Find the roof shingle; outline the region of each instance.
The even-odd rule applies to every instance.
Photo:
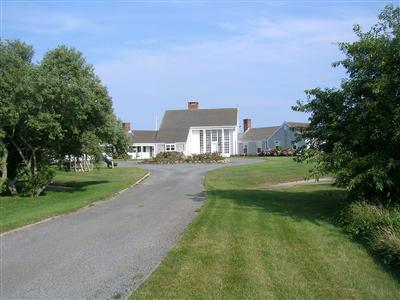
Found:
[[[263,140],[271,136],[280,126],[271,126],[273,127],[269,127],[251,128],[246,131],[247,132],[242,133],[239,139],[242,140]]]
[[[156,138],[157,134],[157,131],[143,130],[135,130],[130,132],[128,138],[131,143],[155,143],[157,142]]]
[[[237,108],[222,108],[220,109],[208,109],[186,110],[167,110],[165,113],[158,132],[157,137],[157,142],[186,142],[190,127],[203,126],[237,126]]]

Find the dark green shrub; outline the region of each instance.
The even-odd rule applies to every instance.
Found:
[[[28,196],[35,197],[39,196],[52,181],[54,177],[55,173],[54,170],[53,170],[46,166],[39,169],[35,175],[30,176],[26,176],[25,180],[21,181],[21,186],[22,184],[21,190],[22,194]]]
[[[340,222],[347,232],[351,234],[354,237],[360,239],[365,242],[371,252],[375,254],[382,259],[383,263],[395,268],[395,269],[399,270],[400,266],[400,207],[387,207],[374,205],[363,202],[354,202],[347,207],[342,213],[340,217]]]
[[[174,163],[183,162],[185,159],[185,157],[183,153],[175,151],[170,151],[172,152],[162,152],[158,153],[156,157],[154,159],[155,162],[162,163]]]

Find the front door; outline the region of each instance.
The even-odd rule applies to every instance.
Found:
[[[218,142],[212,142],[211,145],[211,152],[213,153],[218,152]]]
[[[152,146],[150,146],[150,156],[152,159],[154,152],[154,147]]]

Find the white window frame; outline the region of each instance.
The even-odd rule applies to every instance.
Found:
[[[275,147],[280,147],[280,140],[275,140],[274,143],[275,143]]]
[[[176,151],[176,144],[165,144],[165,152],[169,152]]]

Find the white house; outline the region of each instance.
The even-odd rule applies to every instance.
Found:
[[[175,151],[182,152],[186,155],[217,152],[226,157],[238,154],[238,112],[236,108],[204,109],[199,109],[199,102],[188,102],[188,108],[184,110],[167,110],[164,115],[162,122],[158,131],[129,131],[131,144],[129,155],[135,159],[149,158],[154,156],[161,152]]]
[[[133,130],[135,131],[130,131],[128,136],[130,144],[128,154],[131,158],[136,159],[147,159],[153,157],[156,147],[156,139],[157,131],[137,130]]]

